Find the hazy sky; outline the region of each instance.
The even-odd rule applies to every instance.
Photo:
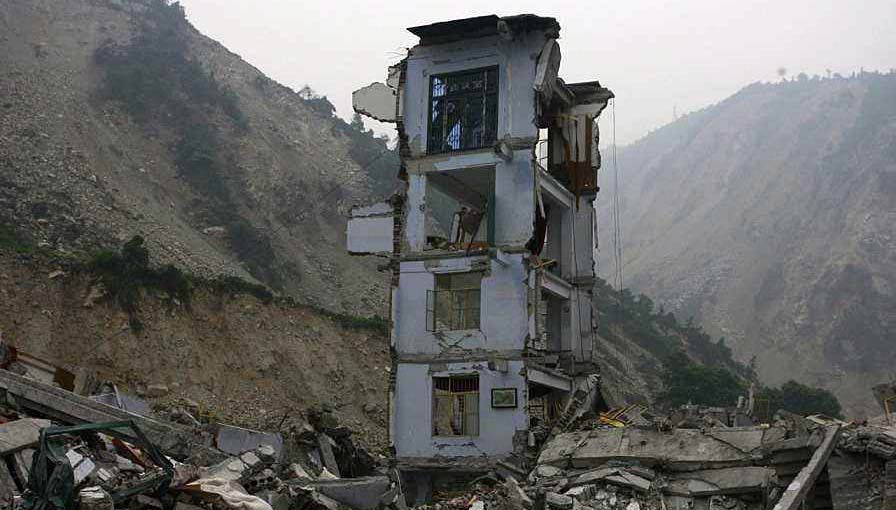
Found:
[[[776,70],[783,66],[791,76],[801,72],[824,75],[826,69],[845,74],[862,69],[883,71],[896,67],[896,0],[693,0],[673,2],[654,0],[620,0],[613,2],[498,0],[490,2],[462,0],[451,2],[272,0],[182,0],[190,20],[200,29],[278,81],[297,90],[306,83],[331,100],[343,118],[351,116],[351,91],[375,81],[384,81],[387,66],[397,61],[417,40],[404,28],[432,22],[488,14],[506,15],[528,13],[556,17],[561,24],[562,76],[568,81],[598,80],[616,93],[617,136],[620,143],[630,142],[673,119],[673,107],[681,114],[718,102],[751,82],[777,80]],[[602,140],[609,141],[605,121]]]

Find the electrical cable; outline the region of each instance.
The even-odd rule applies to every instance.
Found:
[[[619,174],[617,153],[616,124],[616,114],[615,99],[611,99],[612,113],[612,150],[614,177],[613,204],[614,242],[614,255],[615,263],[614,286],[617,290],[621,290],[624,285],[624,267],[622,231],[622,227],[619,202]]]

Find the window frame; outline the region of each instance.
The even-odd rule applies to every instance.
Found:
[[[431,377],[432,390],[431,395],[431,437],[438,438],[468,438],[479,437],[481,433],[481,401],[480,373],[476,372],[470,373],[458,373]],[[440,397],[450,397],[451,407],[450,416],[456,416],[455,406],[459,397],[463,400],[464,409],[460,411],[462,433],[456,434],[439,434],[437,430],[438,415],[437,406]],[[455,381],[459,383],[464,380],[475,380],[475,391],[455,391],[450,389]],[[439,395],[436,381],[440,379],[447,380],[449,388],[447,394]],[[475,408],[472,412],[466,408],[467,398],[475,395]],[[475,430],[468,430],[471,425],[470,417],[475,417]]]
[[[432,74],[429,77],[426,109],[427,115],[426,154],[438,154],[464,151],[477,150],[490,147],[497,141],[501,76],[498,65],[487,66],[456,71]],[[437,148],[433,141],[433,121],[434,81],[439,78],[446,79],[450,77],[477,73],[483,73],[485,82],[481,96],[483,103],[481,120],[484,135],[488,110],[488,96],[494,95],[494,111],[493,130],[490,143],[484,141],[488,138],[484,136],[478,146],[463,146],[462,142],[458,148],[447,147],[445,129],[447,129],[447,105],[443,107],[442,116],[443,127]],[[447,101],[452,98],[474,97],[480,93],[462,93],[452,96],[447,93],[440,97]],[[489,85],[488,78],[490,71],[495,71],[495,88],[493,92],[488,91]],[[461,140],[463,140],[463,132],[461,132]]]
[[[466,271],[455,273],[434,273],[433,278],[433,289],[428,289],[426,297],[425,310],[426,331],[431,332],[472,331],[481,331],[482,321],[482,281],[485,275],[482,271]],[[440,289],[438,281],[439,278],[451,278],[460,275],[477,276],[478,286],[453,288],[450,284],[448,289]],[[447,327],[439,327],[440,307],[439,296],[447,296],[449,300],[447,322]],[[474,299],[470,299],[473,292],[478,296]],[[472,320],[469,315],[475,312],[475,316]],[[468,305],[472,301],[476,301],[474,305]],[[457,306],[459,302],[462,306]]]

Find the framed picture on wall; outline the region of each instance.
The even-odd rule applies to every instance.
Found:
[[[491,408],[515,408],[518,406],[517,393],[517,388],[493,388],[491,391]]]

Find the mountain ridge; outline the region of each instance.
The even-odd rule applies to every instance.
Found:
[[[869,387],[890,377],[895,311],[892,304],[896,245],[895,209],[896,150],[891,142],[896,135],[896,74],[864,73],[851,78],[807,79],[775,84],[753,84],[720,103],[681,118],[619,151],[620,177],[619,187],[626,283],[682,317],[693,316],[715,336],[725,336],[742,363],[755,358],[761,378],[775,384],[791,377],[835,391],[850,412],[859,416],[877,411]],[[611,214],[608,203],[600,203],[601,230],[608,231]],[[607,171],[602,184],[605,190],[614,189],[613,174]],[[610,256],[604,249],[599,267],[613,267]]]
[[[119,245],[137,233],[145,238],[154,258],[209,277],[227,274],[258,281],[311,304],[359,314],[384,313],[385,284],[376,272],[376,261],[351,258],[344,250],[344,214],[352,203],[386,193],[389,163],[398,159],[383,140],[334,116],[331,103],[309,91],[301,95],[265,77],[260,71],[191,27],[179,6],[158,0],[58,2],[10,0],[0,17],[4,50],[0,63],[8,72],[0,81],[5,98],[0,113],[0,180],[0,220],[35,242],[78,255]],[[128,101],[143,103],[143,116]],[[382,160],[366,165],[380,151]]]

